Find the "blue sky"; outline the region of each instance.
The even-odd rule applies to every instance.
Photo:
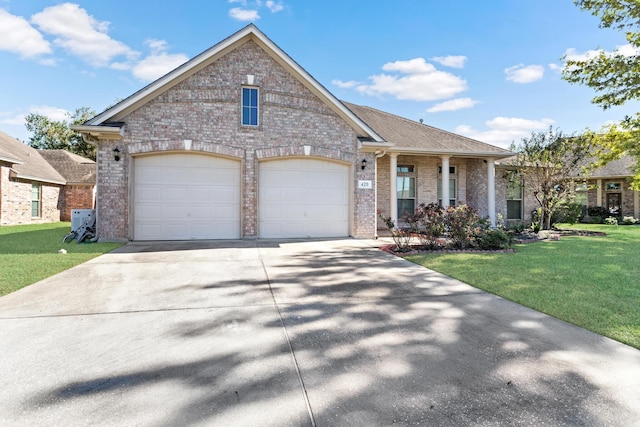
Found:
[[[58,119],[78,107],[87,106],[98,112],[131,94],[172,69],[249,24],[253,23],[339,99],[372,107],[506,148],[512,142],[553,125],[568,134],[596,128],[638,111],[637,103],[605,111],[589,102],[595,93],[589,88],[567,84],[560,77],[562,55],[582,56],[597,48],[609,51],[626,47],[623,33],[598,28],[598,20],[575,6],[571,0],[418,0],[370,1],[298,0],[120,1],[0,0],[0,130],[24,140],[30,137],[24,126],[24,116],[33,111]]]

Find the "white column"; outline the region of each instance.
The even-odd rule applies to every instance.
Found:
[[[496,227],[496,214],[495,201],[496,197],[495,186],[495,163],[494,159],[487,159],[487,184],[488,192],[487,190],[488,213],[490,221],[491,227]]]
[[[602,186],[603,182],[602,179],[598,179],[597,181],[596,196],[596,206],[603,206],[602,193]]]
[[[390,199],[390,212],[389,214],[394,224],[398,225],[397,200],[397,153],[389,153],[390,159],[390,191],[389,195]]]
[[[449,187],[450,179],[449,169],[450,167],[449,160],[450,156],[441,156],[442,163],[441,170],[442,168],[441,178],[442,182],[441,183],[441,188],[442,206],[446,209],[449,205],[450,185]]]

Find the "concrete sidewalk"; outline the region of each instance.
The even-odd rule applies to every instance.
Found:
[[[486,293],[378,250],[374,241],[340,240],[316,242],[211,242],[132,244],[0,299],[0,425],[237,425],[241,426],[456,425],[640,425],[640,351]]]

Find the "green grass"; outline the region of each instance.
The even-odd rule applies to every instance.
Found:
[[[119,243],[85,243],[77,244],[75,241],[63,244],[61,239],[70,232],[70,223],[66,222],[59,223],[0,227],[0,296],[7,294],[89,260],[123,245]],[[57,253],[62,248],[67,250],[66,254]]]
[[[516,245],[516,253],[460,253],[417,255],[406,257],[411,261],[465,282],[471,285],[640,349],[640,226],[580,225],[570,226],[579,229],[607,232],[607,237],[564,236],[558,241],[547,241]]]

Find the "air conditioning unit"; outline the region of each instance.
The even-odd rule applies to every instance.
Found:
[[[87,220],[91,225],[95,220],[95,209],[73,209],[71,213],[71,231],[73,232],[77,231]]]

